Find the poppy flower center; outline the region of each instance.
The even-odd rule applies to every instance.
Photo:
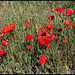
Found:
[[[47,43],[45,42],[41,43],[44,45]]]
[[[47,29],[46,30],[47,32]]]
[[[70,13],[70,11],[67,12]]]
[[[3,31],[3,33],[6,33],[6,31]]]
[[[40,59],[43,60],[43,58]]]
[[[2,53],[1,54],[2,56]]]
[[[53,17],[50,17],[50,19],[53,19]]]
[[[31,38],[29,37],[28,37],[29,39]]]
[[[69,23],[70,22],[66,22],[67,26]]]

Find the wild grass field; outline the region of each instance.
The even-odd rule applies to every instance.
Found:
[[[4,33],[2,38],[0,38],[0,44],[2,40],[4,40],[8,42],[7,46],[4,46],[0,45],[0,49],[2,49],[6,52],[5,53],[4,55],[0,55],[0,74],[75,74],[75,27],[72,25],[75,24],[75,2],[73,1],[0,1],[0,31],[2,30],[4,26],[10,26],[11,23],[15,23],[16,25],[13,32],[7,34],[6,36]],[[52,33],[55,35],[61,36],[60,37],[59,39],[55,39],[55,37],[52,41],[52,38],[49,43],[50,47],[43,46],[39,45],[39,43],[37,39],[36,40],[37,36],[35,34],[39,35],[38,34],[43,30],[39,30],[38,27],[41,25],[43,25],[44,28],[48,26],[46,25],[49,23],[53,24],[53,29],[50,29],[50,34]],[[46,63],[44,64],[40,64],[39,61],[41,53],[47,57]],[[73,10],[73,14],[70,14],[70,16],[65,16],[64,14],[68,8],[70,8]],[[33,39],[29,41],[24,37],[28,34],[32,34],[33,35]],[[65,26],[62,22],[66,20],[70,20],[71,24],[70,26]],[[53,10],[57,7],[61,7],[63,10],[63,12],[59,13]],[[50,13],[52,15],[55,17],[53,21],[49,21],[48,17]],[[31,25],[27,27],[26,28],[25,23],[27,20],[30,24]],[[62,30],[61,32],[57,32],[58,28],[62,28]],[[68,42],[65,44],[61,41],[65,40]],[[31,48],[29,49],[27,49],[27,45],[28,47],[30,44]],[[11,40],[11,36],[13,37]],[[35,50],[35,52],[32,51]],[[0,33],[1,35],[1,31]]]

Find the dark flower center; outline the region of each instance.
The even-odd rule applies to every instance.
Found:
[[[28,37],[29,39],[31,38],[29,37]]]
[[[50,17],[50,19],[53,19],[53,17]]]
[[[70,13],[70,11],[67,12]]]
[[[45,42],[41,43],[44,45],[47,43]]]
[[[40,59],[43,60],[43,58]]]

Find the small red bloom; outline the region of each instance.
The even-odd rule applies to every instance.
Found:
[[[25,36],[26,39],[30,41],[31,40],[33,39],[33,35],[31,34],[29,34]]]
[[[14,31],[14,27],[12,26],[11,25],[7,31],[9,32],[13,32]]]
[[[1,45],[6,46],[7,46],[7,42],[4,40],[2,40]]]
[[[27,46],[27,49],[30,49],[31,47],[32,46]]]
[[[9,26],[4,26],[4,27],[1,31],[2,34],[7,34],[8,32]]]
[[[63,43],[66,43],[66,40],[63,40]]]
[[[41,55],[39,61],[40,64],[45,64],[46,62],[47,57],[45,55]]]
[[[50,37],[52,36],[48,33],[46,33],[46,37]]]
[[[49,20],[49,21],[53,21],[54,17],[55,16],[52,15],[48,16]]]
[[[58,7],[57,8],[56,6],[55,11],[60,12],[64,11],[61,9],[63,8]]]
[[[60,38],[60,36],[59,38],[57,34],[55,37],[57,39],[59,39]]]
[[[61,32],[62,30],[62,28],[58,28],[57,32]]]
[[[27,20],[25,23],[26,26],[30,26],[30,24]]]
[[[72,33],[73,35],[73,31],[71,31]]]
[[[40,30],[44,29],[45,28],[41,25],[37,28]]]
[[[46,32],[43,32],[43,31],[38,34],[41,36],[46,36]]]
[[[66,13],[72,14],[73,12],[74,11],[70,8],[66,10]]]
[[[11,23],[10,26],[14,28],[16,25],[15,23]]]
[[[46,38],[41,38],[43,39],[39,40],[39,43],[43,46],[45,46],[50,47],[49,42],[50,41]]]
[[[75,27],[75,24],[72,25]]]
[[[51,36],[51,35],[47,33],[46,32],[46,37],[50,42]]]
[[[50,39],[52,39],[56,36],[52,33],[51,32]]]
[[[61,59],[61,57],[58,58]]]
[[[0,34],[0,38],[2,38],[4,36]]]
[[[9,27],[10,26],[4,26],[3,29],[7,30]]]
[[[47,19],[47,17],[44,18]]]
[[[35,51],[36,50],[31,51],[34,53]]]
[[[12,35],[10,39],[14,38],[13,37]]]
[[[33,34],[36,36],[38,34]]]
[[[10,63],[12,64],[11,60]]]
[[[69,13],[64,13],[65,16],[69,16]]]
[[[72,23],[68,20],[64,20],[66,21],[63,21],[63,24],[67,26],[68,26]]]
[[[41,40],[43,37],[39,35],[37,38],[37,40]]]
[[[47,24],[47,28],[52,29],[53,29],[53,24]]]
[[[1,32],[3,34],[7,34],[8,32],[7,33],[5,29],[2,29]]]
[[[62,52],[63,54],[63,51]]]
[[[47,32],[49,32],[48,28],[46,26],[45,29],[42,31],[46,33]]]
[[[6,52],[2,49],[0,49],[0,55],[4,55],[5,53]]]

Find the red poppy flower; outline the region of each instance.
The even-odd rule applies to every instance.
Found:
[[[37,38],[37,40],[41,40],[43,37],[39,35]]]
[[[68,16],[70,16],[68,15],[73,13],[73,11],[70,7],[70,9],[67,9],[65,14],[63,15]]]
[[[75,24],[72,25],[75,27]]]
[[[10,32],[13,32],[14,31],[14,27],[10,26],[8,30],[6,31]]]
[[[31,47],[32,46],[27,46],[27,49],[30,49]]]
[[[63,51],[62,52],[63,54]]]
[[[46,33],[47,32],[49,32],[48,28],[46,26],[45,29],[42,31]]]
[[[56,6],[55,11],[60,12],[64,11],[61,9],[63,8],[58,7],[57,8]]]
[[[44,29],[45,28],[41,25],[37,28],[40,30]]]
[[[45,64],[47,59],[48,58],[44,55],[41,55],[39,61],[40,64]]]
[[[68,20],[64,20],[66,21],[63,21],[63,24],[67,26],[68,26],[72,23]]]
[[[0,55],[4,55],[5,53],[6,52],[2,49],[0,49]]]
[[[43,32],[43,31],[39,33],[39,36],[46,36],[46,32]]]
[[[14,37],[12,36],[9,38],[12,39]]]
[[[58,58],[61,59],[61,57]]]
[[[2,29],[1,32],[3,34],[7,34],[8,32],[4,29]]]
[[[59,38],[57,34],[55,37],[57,39],[59,39],[60,38],[60,36]]]
[[[69,16],[69,13],[64,13],[65,16]]]
[[[47,33],[46,32],[46,37],[50,42],[51,36],[51,35]]]
[[[7,42],[4,40],[2,40],[1,45],[6,46],[7,46]]]
[[[53,21],[54,17],[55,16],[52,15],[48,16],[49,20],[49,21]]]
[[[53,24],[47,24],[47,28],[52,29],[53,29]]]
[[[47,19],[47,17],[44,18]]]
[[[10,26],[5,26],[2,28],[7,30],[9,27]]]
[[[30,26],[30,24],[27,20],[25,23],[26,26]]]
[[[46,38],[41,38],[43,39],[39,40],[39,42],[42,46],[46,46],[49,47],[50,45],[49,44],[49,40]]]
[[[63,40],[63,43],[66,43],[66,40]]]
[[[15,23],[11,23],[10,25],[11,27],[15,27],[17,25]]]
[[[4,36],[0,34],[0,38],[2,38]]]
[[[31,34],[29,34],[25,36],[26,39],[30,41],[31,40],[33,39],[33,35]]]
[[[46,33],[46,37],[50,37],[52,36],[48,33]]]
[[[11,60],[10,63],[11,64],[12,64]]]
[[[35,51],[36,50],[31,51],[34,53]]]
[[[70,8],[66,10],[66,13],[72,14],[73,12],[74,11]]]
[[[9,26],[4,26],[4,27],[1,31],[2,34],[7,34],[8,32]]]
[[[50,37],[48,38],[52,39],[56,36],[52,33],[50,34],[52,35],[46,34],[47,38]]]
[[[61,32],[62,30],[62,28],[58,28],[57,32]]]

